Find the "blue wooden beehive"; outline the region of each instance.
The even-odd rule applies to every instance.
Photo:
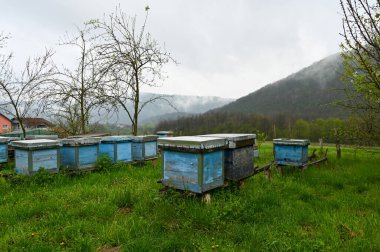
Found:
[[[8,161],[8,146],[9,138],[5,137],[0,137],[0,163],[7,163]]]
[[[201,136],[224,138],[228,143],[228,147],[225,151],[224,156],[224,173],[225,179],[236,181],[252,176],[254,173],[254,147],[256,136],[255,134],[211,134],[207,135],[203,135]]]
[[[79,169],[77,170],[90,169],[95,168],[96,164],[99,154],[99,146],[100,138],[68,138],[68,139],[62,139],[61,158],[63,168],[67,169]]]
[[[37,172],[41,168],[53,173],[59,171],[60,161],[60,157],[59,148],[61,144],[59,141],[53,140],[40,139],[36,140],[28,140],[16,141],[12,142],[12,146],[14,147],[15,151],[15,172],[21,174],[31,174]]]
[[[100,155],[106,154],[111,158],[112,162],[131,162],[133,161],[132,154],[132,138],[129,136],[110,136],[112,137],[108,137],[102,138],[102,139],[100,143],[99,152]]]
[[[156,133],[158,137],[158,138],[173,137],[173,131],[160,131],[156,132]]]
[[[275,161],[275,164],[280,165],[301,166],[305,165],[308,161],[308,145],[310,144],[310,140],[298,139],[273,139],[273,149]]]
[[[133,136],[132,139],[132,152],[133,160],[136,161],[140,161],[153,159],[157,158],[157,140],[158,136],[156,135],[148,135],[144,136]]]
[[[164,138],[158,139],[158,143],[163,152],[162,158],[163,174],[163,178],[162,182],[166,186],[172,187],[177,189],[186,190],[197,193],[202,193],[207,191],[224,185],[224,150],[227,146],[227,142],[222,138],[192,136],[180,137]]]

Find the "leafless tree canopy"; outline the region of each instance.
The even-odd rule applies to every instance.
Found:
[[[140,93],[141,89],[144,85],[153,86],[159,86],[164,78],[163,71],[163,66],[171,61],[175,62],[170,55],[146,30],[146,25],[149,7],[147,8],[144,22],[140,28],[136,27],[136,18],[129,17],[118,8],[116,12],[104,17],[103,20],[93,20],[89,22],[97,33],[97,37],[100,42],[97,47],[98,54],[101,60],[103,67],[108,74],[109,81],[104,86],[104,96],[108,98],[112,103],[115,108],[120,107],[126,111],[132,124],[132,133],[136,136],[138,128],[138,118],[139,114],[146,105],[160,99],[167,99],[162,96],[155,96],[148,100],[142,102],[140,99]],[[133,110],[128,109],[128,104],[133,104]]]
[[[57,123],[69,134],[86,134],[88,131],[88,126],[90,118],[92,112],[106,102],[101,95],[104,83],[104,77],[106,73],[99,62],[95,49],[94,39],[91,33],[92,29],[86,26],[82,29],[78,28],[75,36],[66,35],[61,45],[66,46],[70,46],[78,49],[80,55],[77,60],[77,64],[75,68],[71,69],[63,66],[56,74],[54,84],[46,94],[47,99],[58,107],[55,116]]]
[[[33,114],[38,114],[42,108],[42,96],[50,82],[54,71],[54,66],[51,60],[53,54],[53,50],[46,50],[45,54],[34,58],[30,58],[26,61],[24,69],[22,70],[20,74],[16,74],[11,63],[12,63],[13,53],[5,54],[0,51],[0,111],[15,117],[18,121],[25,137],[26,132],[23,123],[23,119],[33,111]],[[1,45],[3,46],[8,37],[2,36],[0,40]]]

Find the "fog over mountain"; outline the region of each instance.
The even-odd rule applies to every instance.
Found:
[[[331,105],[331,104],[344,96],[343,88],[345,87],[341,80],[341,76],[343,72],[342,57],[338,54],[334,54],[319,61],[285,78],[265,86],[262,88],[216,110],[226,112],[249,112],[266,115],[287,114],[297,117],[310,119],[320,117],[345,117],[347,113]]]
[[[164,119],[177,119],[178,117],[203,113],[209,110],[217,108],[232,102],[234,99],[223,98],[212,96],[196,96],[174,95],[161,95],[150,93],[141,93],[140,99],[142,104],[153,97],[160,96],[163,98],[146,105],[140,114],[139,119],[140,124],[152,123],[155,124]],[[107,113],[101,110],[100,115],[96,112],[93,113],[93,122],[128,124],[130,123],[127,113],[121,109],[118,113]],[[132,112],[132,106],[130,103],[128,107]]]

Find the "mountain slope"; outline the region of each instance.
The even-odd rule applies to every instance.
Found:
[[[303,69],[291,75],[272,84],[270,84],[233,102],[215,110],[216,111],[252,113],[256,113],[266,115],[288,114],[293,116],[311,119],[319,117],[346,117],[345,112],[338,108],[331,106],[331,103],[343,97],[344,93],[342,91],[343,85],[340,79],[342,71],[342,60],[340,54],[334,54]]]

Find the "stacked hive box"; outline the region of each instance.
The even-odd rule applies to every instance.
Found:
[[[132,137],[132,152],[133,160],[136,161],[141,161],[153,159],[157,158],[157,140],[158,136],[156,135],[148,135],[144,136],[136,136]]]
[[[90,169],[95,168],[96,164],[99,154],[99,146],[100,138],[72,138],[70,139],[63,139],[62,142],[61,154],[62,160],[62,164],[63,168],[76,169],[82,170],[85,169]]]
[[[173,137],[173,132],[171,131],[159,131],[156,133],[158,136],[158,138]]]
[[[173,137],[171,138],[164,138],[158,139],[158,144],[163,150],[163,158],[162,162],[163,168],[163,184],[166,186],[172,187],[183,190],[188,190],[197,193],[202,193],[215,188],[223,186],[224,182],[224,150],[227,146],[226,142],[223,138],[207,137]]]
[[[224,156],[224,167],[225,179],[236,181],[246,178],[254,174],[254,147],[256,136],[255,134],[211,134],[209,135],[201,135],[207,137],[215,137],[222,138],[228,141],[228,147],[225,151]]]
[[[111,136],[113,137],[108,137],[102,138],[100,145],[99,154],[101,155],[106,154],[111,158],[112,162],[119,162],[117,161],[125,162],[129,162],[133,161],[132,154],[132,138],[128,136]]]
[[[38,171],[40,168],[44,168],[46,170],[50,172],[58,172],[60,164],[60,159],[59,150],[60,142],[55,140],[49,140],[40,139],[36,140],[30,140],[16,141],[12,142],[12,146],[14,147],[15,151],[15,172],[23,174],[31,174]]]
[[[0,163],[6,163],[8,160],[8,145],[9,139],[6,137],[0,137]]]
[[[278,165],[301,166],[305,165],[308,161],[308,145],[310,144],[309,140],[297,139],[273,139],[273,149],[275,160],[275,164]]]

